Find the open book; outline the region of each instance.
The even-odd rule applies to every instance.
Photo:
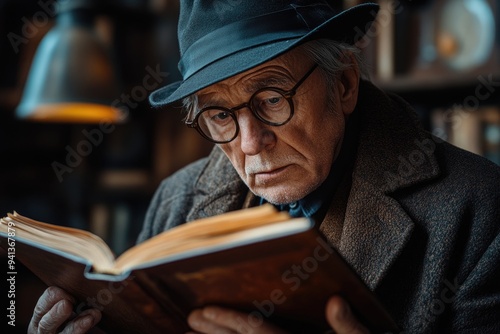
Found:
[[[287,213],[277,212],[270,204],[259,207],[232,212],[183,224],[133,247],[116,258],[102,239],[86,231],[39,222],[15,213],[0,220],[0,245],[6,249],[14,246],[16,258],[48,285],[57,285],[78,298],[77,312],[93,306],[104,312],[100,327],[112,333],[183,333],[188,330],[186,317],[193,309],[212,304],[223,306],[249,313],[255,326],[260,321],[270,321],[292,331],[311,332],[324,330],[328,328],[324,315],[325,302],[332,294],[339,293],[348,300],[359,317],[375,332],[397,331],[397,327],[374,296],[334,249],[323,238],[310,219],[302,218],[290,218]]]

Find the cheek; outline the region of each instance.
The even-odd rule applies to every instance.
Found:
[[[343,127],[335,126],[326,126],[323,130],[321,135],[316,139],[314,155],[313,160],[315,165],[314,167],[322,177],[326,177],[330,171],[331,166],[334,161],[339,153],[342,142],[343,136]]]
[[[245,176],[245,156],[239,147],[239,139],[235,139],[235,140],[229,143],[225,144],[220,144],[218,145],[225,154],[241,177],[244,178]]]
[[[320,106],[310,108],[309,117],[298,117],[296,121],[293,139],[297,148],[299,147],[305,157],[310,161],[315,163],[317,168],[328,169],[325,163],[331,163],[337,152],[343,137],[344,133],[345,120],[342,114],[336,114],[332,111],[327,111]],[[319,116],[316,117],[312,116],[315,114]]]
[[[321,133],[318,137],[319,144],[331,152],[332,148],[341,143],[344,135],[345,127],[345,118],[341,115],[333,115],[322,120],[322,129]]]

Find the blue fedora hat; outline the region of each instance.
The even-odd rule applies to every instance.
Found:
[[[178,30],[178,37],[181,56],[178,66],[183,79],[152,92],[149,99],[153,107],[165,106],[181,99],[201,89],[259,65],[276,57],[304,42],[319,38],[327,38],[352,44],[362,37],[374,21],[379,6],[371,3],[360,4],[343,11],[335,11],[330,4],[336,0],[327,1],[301,0],[281,1],[277,0],[257,2],[241,0],[233,1],[181,0]]]

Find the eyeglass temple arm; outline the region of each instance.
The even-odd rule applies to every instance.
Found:
[[[318,65],[316,62],[307,73],[300,79],[290,91],[294,91],[309,77],[318,66]]]

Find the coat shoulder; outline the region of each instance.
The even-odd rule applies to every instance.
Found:
[[[473,197],[477,199],[495,199],[498,201],[500,197],[500,166],[497,165],[483,157],[456,147],[446,142],[438,145],[437,155],[439,160],[443,179],[448,186],[454,185],[454,188],[466,197]]]
[[[151,201],[147,212],[145,218],[143,226],[137,241],[141,242],[168,229],[186,222],[186,216],[187,210],[192,204],[196,183],[204,169],[206,168],[208,162],[208,158],[203,158],[192,163],[176,172],[162,181],[156,191]]]

